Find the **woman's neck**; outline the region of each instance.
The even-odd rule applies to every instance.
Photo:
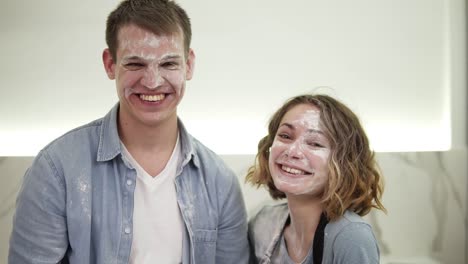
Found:
[[[294,197],[288,196],[288,204],[290,216],[290,224],[285,228],[284,235],[286,242],[289,255],[292,260],[296,262],[301,262],[307,255],[313,243],[315,232],[319,223],[323,209],[319,199],[314,198]]]

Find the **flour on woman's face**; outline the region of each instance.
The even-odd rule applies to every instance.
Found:
[[[311,195],[316,196],[322,193],[328,181],[328,162],[331,151],[329,141],[324,134],[321,128],[320,119],[320,110],[315,106],[308,104],[299,104],[289,110],[282,119],[270,151],[269,162],[270,171],[275,185],[277,189],[287,194],[296,195]]]

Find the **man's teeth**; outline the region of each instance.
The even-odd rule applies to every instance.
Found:
[[[288,167],[284,166],[282,166],[282,169],[287,172],[293,174],[304,174],[304,171]]]
[[[148,95],[140,94],[139,98],[145,101],[149,101],[153,102],[163,100],[165,96],[164,94],[152,95]]]

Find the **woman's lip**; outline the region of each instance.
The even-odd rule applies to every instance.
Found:
[[[304,166],[298,166],[298,165],[286,162],[278,162],[277,164],[280,168],[285,167],[291,168],[292,169],[301,171],[305,174],[311,174],[311,172],[308,168],[304,168]]]

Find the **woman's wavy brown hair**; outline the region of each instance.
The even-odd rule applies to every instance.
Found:
[[[367,214],[371,209],[375,208],[386,211],[381,201],[383,190],[383,180],[374,156],[374,152],[370,149],[368,138],[357,117],[346,105],[327,95],[313,94],[307,94],[294,97],[286,101],[281,108],[276,111],[269,121],[268,134],[259,141],[257,154],[254,165],[250,167],[247,173],[246,181],[257,187],[266,186],[273,199],[284,199],[286,195],[275,187],[268,165],[269,149],[272,145],[282,118],[293,107],[300,104],[307,104],[315,106],[320,109],[320,120],[323,131],[331,146],[331,154],[328,162],[329,174],[329,182],[323,193],[322,200],[324,211],[329,220],[334,220],[343,215],[346,210],[350,210],[362,216]]]

